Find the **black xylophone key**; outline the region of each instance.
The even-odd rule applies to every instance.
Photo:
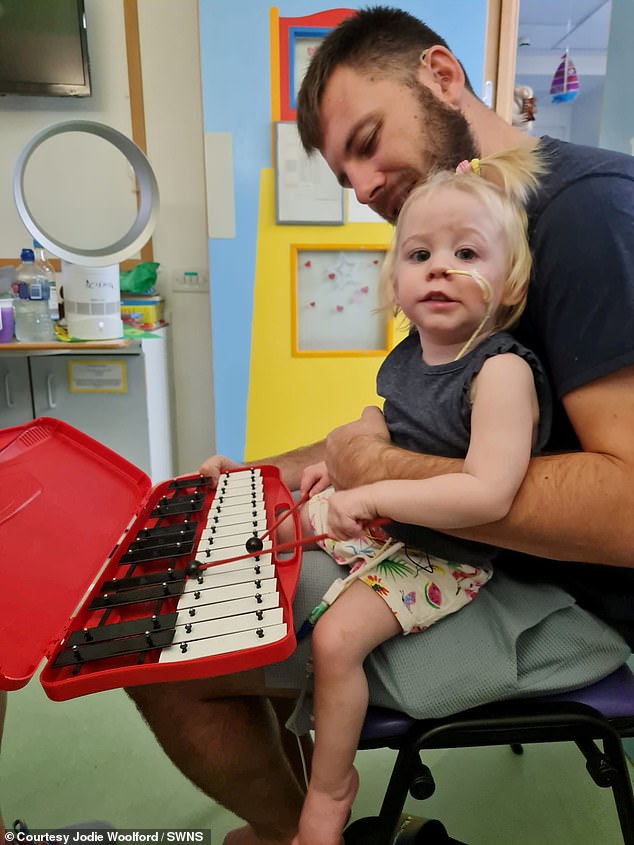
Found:
[[[144,548],[150,548],[157,547],[164,543],[181,541],[185,542],[192,539],[195,535],[196,531],[196,524],[188,524],[184,526],[180,525],[174,526],[161,526],[162,533],[148,534],[143,534],[139,533],[135,539],[128,546],[127,551],[135,551]],[[149,531],[154,531],[157,529],[149,529]]]
[[[158,501],[155,508],[151,513],[151,517],[160,517],[177,514],[201,511],[205,500],[205,495],[200,493],[195,493],[190,495],[176,496],[170,498],[164,497]]]
[[[65,644],[67,648],[76,645],[83,645],[93,642],[102,642],[142,634],[148,631],[170,630],[175,628],[178,612],[163,614],[157,614],[153,616],[104,625],[99,625],[79,631],[72,632]]]
[[[169,489],[196,488],[209,485],[211,484],[211,478],[208,476],[200,476],[192,478],[174,479],[169,483],[168,488]]]
[[[167,580],[160,584],[134,589],[118,591],[103,594],[94,598],[90,603],[89,610],[109,609],[118,606],[155,600],[172,596],[180,596],[183,590],[183,581],[173,581]]]
[[[155,649],[161,649],[171,644],[175,634],[175,627],[169,629],[154,630],[148,629],[141,634],[103,642],[89,642],[80,646],[76,644],[64,649],[58,656],[52,665],[55,667],[73,666],[87,662],[130,654],[134,654]]]
[[[196,527],[196,523],[190,523],[187,519],[182,522],[164,525],[157,525],[150,528],[143,528],[139,530],[133,543],[153,538],[176,536],[180,534],[187,536],[189,532],[195,533]]]
[[[119,565],[126,565],[167,558],[177,557],[181,555],[189,555],[193,548],[193,539],[186,542],[179,541],[172,543],[166,543],[158,546],[147,548],[145,547],[135,550],[128,551],[122,555],[119,561]]]
[[[166,571],[112,579],[106,582],[100,587],[101,591],[111,593],[116,591],[136,588],[149,585],[160,584],[167,581],[184,581],[187,572],[183,569],[178,570],[170,569]]]

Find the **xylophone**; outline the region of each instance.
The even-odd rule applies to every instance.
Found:
[[[150,489],[148,477],[119,456],[64,423],[46,418],[0,432],[0,471],[13,487],[0,489],[0,533],[3,520],[13,526],[8,545],[14,566],[9,580],[5,560],[0,571],[0,587],[12,585],[12,599],[2,590],[0,613],[9,603],[13,644],[0,635],[0,688],[13,689],[28,681],[43,653],[49,658],[40,678],[48,697],[59,700],[125,685],[202,677],[238,671],[283,659],[296,647],[290,605],[299,573],[300,551],[297,545],[285,556],[274,545],[275,537],[265,535],[294,504],[275,467],[249,467],[224,473],[215,489],[204,476],[190,476],[166,481]],[[77,605],[56,632],[41,633],[58,618],[53,604]],[[15,579],[16,571],[37,572],[40,588]],[[299,540],[299,524],[295,511],[288,517]],[[74,579],[85,594],[77,599]],[[137,504],[132,514],[128,510],[131,500]]]

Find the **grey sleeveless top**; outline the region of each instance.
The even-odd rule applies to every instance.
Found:
[[[393,349],[383,363],[377,375],[377,393],[385,399],[383,412],[393,444],[412,451],[454,458],[464,458],[468,449],[471,430],[471,388],[473,380],[489,357],[505,353],[517,354],[528,362],[533,372],[540,411],[539,425],[533,452],[539,453],[549,437],[552,409],[552,401],[545,373],[537,357],[508,333],[500,332],[489,337],[461,359],[441,365],[428,365],[423,361],[418,333],[414,331]],[[481,565],[494,557],[497,550],[493,547],[452,537],[430,529],[394,523],[386,527],[391,535],[439,557],[466,564]]]

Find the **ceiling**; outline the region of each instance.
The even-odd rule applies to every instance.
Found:
[[[580,82],[580,90],[578,99],[602,86],[605,69],[609,36],[611,0],[520,0],[516,73],[516,84],[532,86],[537,102],[550,100],[549,90],[551,79],[566,47],[577,69]]]

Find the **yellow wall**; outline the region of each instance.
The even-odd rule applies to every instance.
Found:
[[[358,417],[364,405],[380,403],[375,391],[375,375],[384,355],[316,357],[293,357],[291,330],[291,244],[363,245],[383,247],[390,243],[392,228],[387,223],[349,223],[343,226],[283,226],[275,224],[274,177],[272,168],[261,172],[257,247],[245,460],[255,460],[319,440],[335,426]],[[394,332],[394,343],[404,335],[399,319]]]

